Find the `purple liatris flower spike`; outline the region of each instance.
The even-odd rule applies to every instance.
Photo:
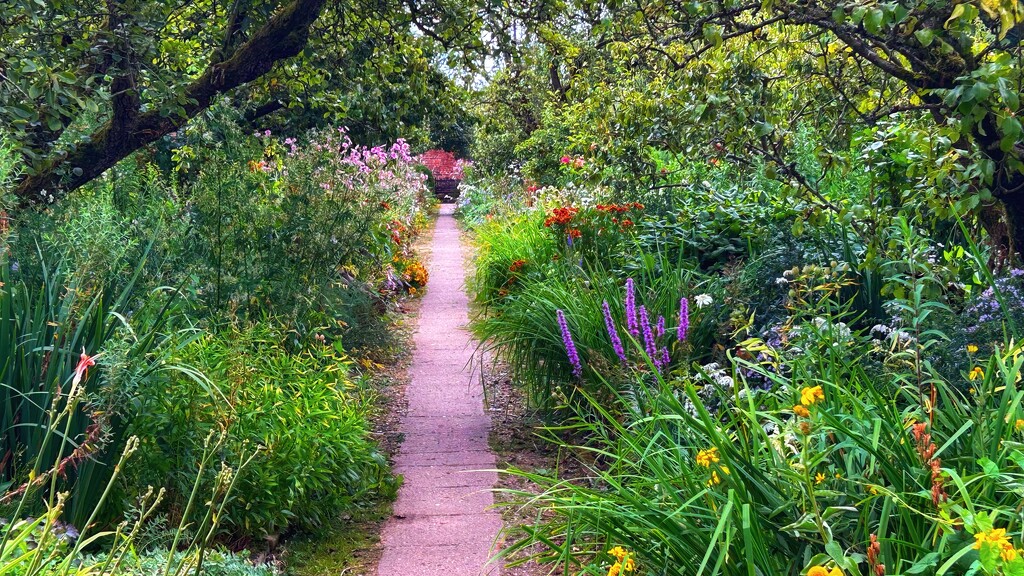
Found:
[[[689,326],[688,307],[688,299],[684,297],[680,300],[679,323],[677,330],[677,340],[681,342],[686,341]]]
[[[627,331],[635,338],[639,338],[640,334],[638,327],[636,305],[635,300],[634,283],[632,278],[627,278],[625,286],[626,291],[625,298],[625,309],[627,325]]]
[[[556,314],[564,345],[566,349],[569,361],[573,368],[572,375],[578,378],[582,375],[582,365],[576,347],[574,343],[564,314],[562,310],[558,309]]]
[[[660,338],[664,336],[666,323],[664,317],[659,315],[658,319],[656,323],[655,332],[655,337]]]
[[[667,346],[662,349],[662,366],[668,366],[671,362],[669,351]]]
[[[627,359],[622,343],[613,320],[608,302],[605,300],[602,305],[606,327],[615,352],[621,361],[625,363]]]
[[[657,352],[655,340],[651,327],[649,316],[645,307],[642,305],[638,308],[645,349],[647,355],[656,365],[660,364],[660,358],[657,357]]]

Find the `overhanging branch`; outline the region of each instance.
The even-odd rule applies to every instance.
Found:
[[[94,132],[90,139],[70,153],[51,157],[31,175],[21,181],[15,191],[22,205],[49,201],[90,181],[136,150],[179,128],[192,117],[210,106],[216,96],[258,78],[270,71],[276,62],[297,55],[307,44],[310,27],[319,16],[326,0],[294,0],[275,15],[227,59],[210,65],[203,74],[184,90],[184,115],[164,116],[157,110],[127,117],[114,115],[110,120]]]

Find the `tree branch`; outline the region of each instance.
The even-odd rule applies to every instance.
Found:
[[[88,182],[136,150],[179,128],[192,117],[210,106],[216,96],[258,78],[270,71],[276,62],[296,55],[305,47],[311,26],[323,9],[326,0],[294,0],[275,15],[229,58],[209,66],[204,73],[183,91],[184,115],[164,116],[157,110],[129,116],[127,127],[121,123],[126,120],[114,117],[94,132],[89,140],[69,153],[52,156],[33,174],[23,179],[14,191],[22,205],[54,200],[59,196]]]

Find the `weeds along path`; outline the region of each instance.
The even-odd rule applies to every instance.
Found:
[[[378,576],[472,576],[499,572],[496,566],[487,564],[492,543],[501,526],[500,514],[487,508],[494,502],[489,490],[496,482],[496,473],[477,470],[494,469],[496,461],[488,446],[489,417],[484,414],[482,387],[468,367],[474,346],[465,326],[468,320],[468,297],[464,291],[465,269],[459,231],[452,213],[453,205],[443,205],[435,230],[429,264],[429,287],[423,300],[414,339],[415,348],[407,393],[408,409],[400,427],[404,440],[395,459],[395,472],[405,476],[392,516],[382,534],[383,553],[378,568]]]

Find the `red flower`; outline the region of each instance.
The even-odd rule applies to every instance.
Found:
[[[78,386],[79,384],[87,375],[88,368],[96,364],[95,359],[100,355],[91,356],[91,357],[86,354],[84,347],[80,356],[80,359],[75,369],[72,382],[73,386]]]
[[[579,229],[578,229],[573,228],[568,230],[568,233],[570,237],[575,239],[581,237],[582,233]]]
[[[509,268],[509,271],[514,273],[519,271],[526,265],[526,261],[522,259],[517,259],[519,260],[514,261]]]
[[[564,164],[568,164],[573,161],[572,160],[568,155],[564,155],[561,159],[561,163]]]
[[[544,224],[546,227],[550,227],[554,224],[565,225],[569,223],[577,212],[577,208],[567,207],[560,207],[552,210],[551,215],[545,220]]]
[[[625,229],[633,226],[635,224],[629,219],[624,219],[621,223],[622,228]]]

